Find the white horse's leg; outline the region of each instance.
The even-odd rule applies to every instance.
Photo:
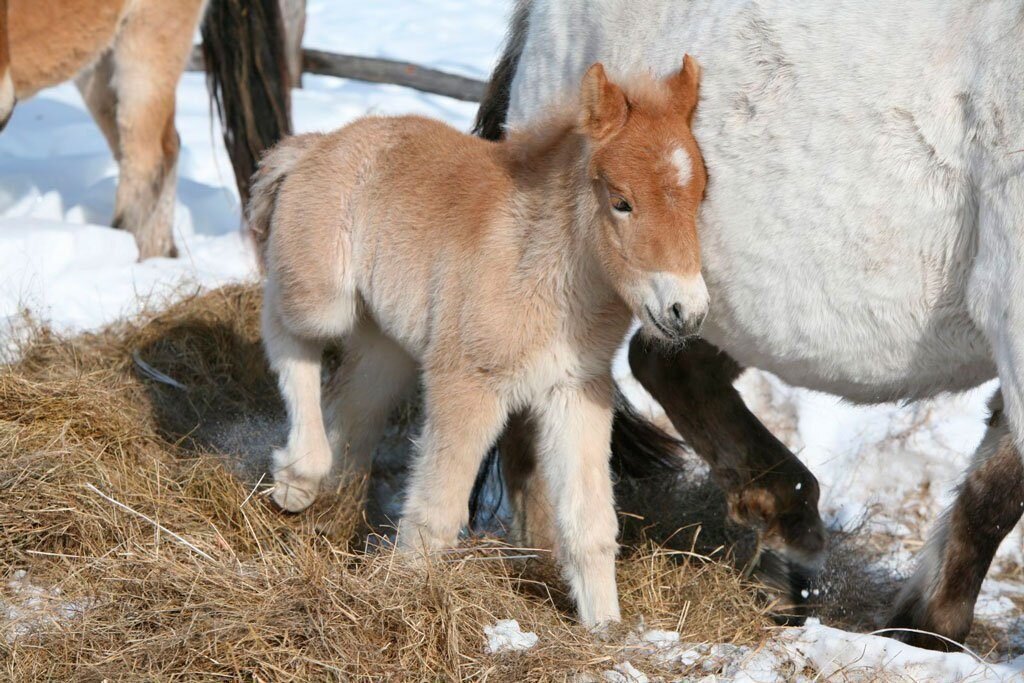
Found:
[[[454,372],[428,372],[424,377],[426,419],[409,484],[398,535],[398,545],[400,549],[433,551],[453,546],[461,529],[468,523],[468,501],[480,464],[490,447],[500,434],[507,416],[507,409],[497,394],[468,375]]]
[[[997,393],[990,404],[993,411],[986,434],[974,457],[969,471],[954,503],[937,523],[918,561],[917,569],[902,591],[889,627],[936,633],[962,643],[971,629],[975,603],[983,581],[1001,541],[1019,520],[1024,510],[1024,465],[1002,410],[1002,397]],[[957,649],[942,639],[911,631],[896,631],[888,635],[918,646],[940,649]]]
[[[979,188],[978,251],[967,287],[968,304],[975,322],[987,337],[992,348],[1000,380],[1000,392],[992,401],[993,412],[988,430],[952,508],[943,517],[929,539],[916,572],[901,595],[891,626],[926,630],[961,642],[970,631],[977,594],[1000,542],[1020,518],[1024,507],[1024,466],[1021,461],[1021,446],[1024,441],[1024,179],[1020,163],[1010,154],[998,155],[987,175],[999,180]],[[946,648],[945,641],[909,633],[893,635],[927,647]]]
[[[276,484],[272,496],[275,502],[286,510],[297,513],[309,506],[317,496],[322,481],[329,473],[331,465],[331,454],[324,427],[321,408],[321,368],[324,346],[322,342],[301,337],[288,329],[281,319],[275,296],[265,296],[262,314],[262,331],[265,348],[271,367],[277,374],[289,421],[289,435],[286,448],[274,451],[272,465]]]
[[[366,320],[345,340],[341,364],[326,388],[323,412],[334,460],[351,474],[366,474],[370,470],[373,452],[385,429],[389,415],[399,401],[413,390],[417,376],[417,364],[396,342],[382,334],[376,324]]]
[[[616,535],[618,530],[609,462],[613,408],[612,389],[609,382],[599,381],[578,389],[555,389],[537,409],[538,443],[538,465],[553,508],[558,539],[558,559],[562,565],[582,623],[588,627],[619,620],[620,616],[615,578]]]

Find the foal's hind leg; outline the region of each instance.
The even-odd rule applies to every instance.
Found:
[[[262,316],[262,329],[264,344],[271,367],[277,374],[289,421],[288,446],[273,453],[272,471],[276,483],[272,496],[276,503],[285,510],[297,512],[309,506],[317,496],[322,481],[329,473],[331,465],[331,454],[322,418],[321,403],[321,368],[324,346],[322,342],[302,337],[292,332],[281,319],[275,296],[267,295],[264,301]]]
[[[470,370],[465,372],[442,370],[431,371],[428,367],[424,377],[426,419],[409,484],[398,535],[400,549],[434,551],[454,545],[462,528],[468,521],[468,506],[470,495],[481,461],[499,435],[507,416],[507,410],[500,397]]]
[[[184,68],[203,2],[199,0],[179,0],[178,2],[140,3],[125,17],[124,24],[115,41],[113,52],[117,101],[117,135],[120,151],[120,172],[113,225],[129,230],[135,236],[141,258],[176,255],[172,232],[179,139],[174,125],[175,90]]]
[[[535,418],[525,414],[517,414],[510,418],[509,423],[497,447],[501,458],[501,470],[509,496],[513,514],[511,536],[514,542],[528,548],[547,549],[558,552],[554,513],[549,502],[546,485],[537,471],[537,427]]]
[[[649,345],[635,336],[630,347],[630,365],[635,376],[660,404],[684,440],[710,465],[713,477],[727,494],[730,516],[739,522],[757,529],[767,547],[777,552],[791,564],[788,576],[762,576],[770,583],[781,583],[797,604],[808,575],[820,566],[825,548],[825,531],[817,509],[819,487],[814,476],[747,408],[732,384],[743,370],[734,360],[703,340],[690,341],[683,349],[667,350]]]
[[[1002,410],[1002,397],[998,392],[991,402],[993,412],[986,434],[974,457],[971,467],[953,505],[938,522],[922,552],[916,571],[903,590],[888,626],[895,629],[910,629],[932,632],[961,643],[966,638],[972,625],[974,606],[984,578],[1001,541],[1020,519],[1024,508],[1024,466]],[[918,646],[939,649],[957,649],[940,638],[910,631],[894,631],[889,635]]]
[[[389,415],[402,398],[410,394],[415,385],[417,374],[417,364],[396,342],[385,336],[373,322],[366,320],[345,340],[341,364],[328,385],[324,405],[324,417],[335,462],[353,474],[366,474],[370,470],[373,451],[384,433]]]

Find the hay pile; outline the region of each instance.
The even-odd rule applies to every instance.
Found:
[[[440,679],[543,680],[601,671],[626,658],[652,674],[660,670],[617,637],[596,639],[572,623],[564,590],[546,562],[504,559],[496,541],[480,541],[418,572],[384,551],[363,553],[362,489],[340,490],[300,516],[282,515],[263,495],[253,451],[267,449],[258,432],[235,431],[238,452],[222,452],[224,425],[279,423],[281,408],[258,341],[259,293],[252,287],[232,287],[192,297],[169,309],[92,334],[65,339],[39,329],[25,345],[16,364],[0,368],[0,578],[0,670],[9,680],[238,679],[261,681],[344,679]],[[679,630],[684,640],[754,645],[764,640],[769,621],[734,571],[699,559],[685,561],[651,546],[625,552],[618,569],[627,630],[637,624]],[[541,637],[538,646],[521,654],[489,655],[484,652],[484,626],[511,617]],[[141,376],[132,354],[188,388],[176,388]],[[31,601],[17,586],[39,586]]]

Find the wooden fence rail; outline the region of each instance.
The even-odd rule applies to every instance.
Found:
[[[348,55],[310,49],[303,49],[303,72],[352,79],[376,83],[394,84],[470,102],[479,102],[483,97],[487,82],[401,61]],[[203,71],[201,52],[197,46],[193,50],[188,66],[189,71]]]

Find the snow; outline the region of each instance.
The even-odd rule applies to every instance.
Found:
[[[517,620],[499,620],[495,625],[485,627],[485,635],[487,639],[486,652],[493,654],[512,651],[528,650],[537,644],[539,638],[535,633],[522,631]]]
[[[627,661],[617,665],[613,669],[603,673],[603,679],[609,683],[649,683],[648,677]]]
[[[34,584],[25,570],[17,570],[8,582],[0,606],[0,613],[5,619],[6,623],[0,625],[0,634],[8,644],[18,637],[30,633],[36,629],[49,623],[72,619],[82,614],[88,605],[63,600],[60,588],[54,587],[47,588]]]
[[[91,330],[186,290],[256,279],[254,257],[239,233],[240,211],[232,173],[200,74],[186,74],[178,88],[177,125],[182,143],[174,229],[182,258],[140,262],[130,235],[105,227],[113,211],[117,166],[72,84],[52,88],[19,105],[0,139],[0,337],[27,312],[65,331]],[[948,501],[982,434],[991,385],[963,394],[910,405],[850,406],[831,396],[789,387],[765,373],[750,372],[739,383],[752,409],[804,460],[822,483],[822,512],[832,528],[863,528],[891,545],[887,568],[905,574],[930,524]],[[406,60],[479,78],[489,74],[505,31],[510,0],[378,0],[360,3],[309,0],[307,47]],[[839,672],[881,670],[919,680],[994,680],[1024,671],[1022,660],[983,665],[969,655],[927,653],[878,636],[856,635],[814,623],[802,628],[782,631],[758,652],[721,643],[681,643],[675,632],[647,632],[642,643],[685,669],[693,667],[714,680],[780,681],[781,671],[800,672],[806,665],[826,676]],[[297,131],[329,130],[367,113],[417,113],[440,118],[466,131],[475,113],[475,105],[401,88],[307,75],[293,99]],[[977,606],[978,621],[1008,628],[1019,622],[1024,586],[1017,580],[1024,557],[1019,528],[1003,543]],[[532,647],[538,637],[521,631],[515,621],[502,621],[487,630],[488,648]],[[7,611],[45,597],[21,577],[8,587]],[[630,396],[653,412],[658,410],[630,376],[622,353],[614,369]],[[610,680],[642,680],[642,671],[621,663]]]
[[[912,680],[951,681],[1006,681],[1024,676],[1024,657],[1005,664],[990,664],[973,655],[962,653],[940,653],[906,645],[892,639],[873,635],[852,634],[816,623],[812,623],[783,636],[782,640],[826,678],[842,672],[849,676],[857,670],[871,674],[881,671],[896,671]]]

